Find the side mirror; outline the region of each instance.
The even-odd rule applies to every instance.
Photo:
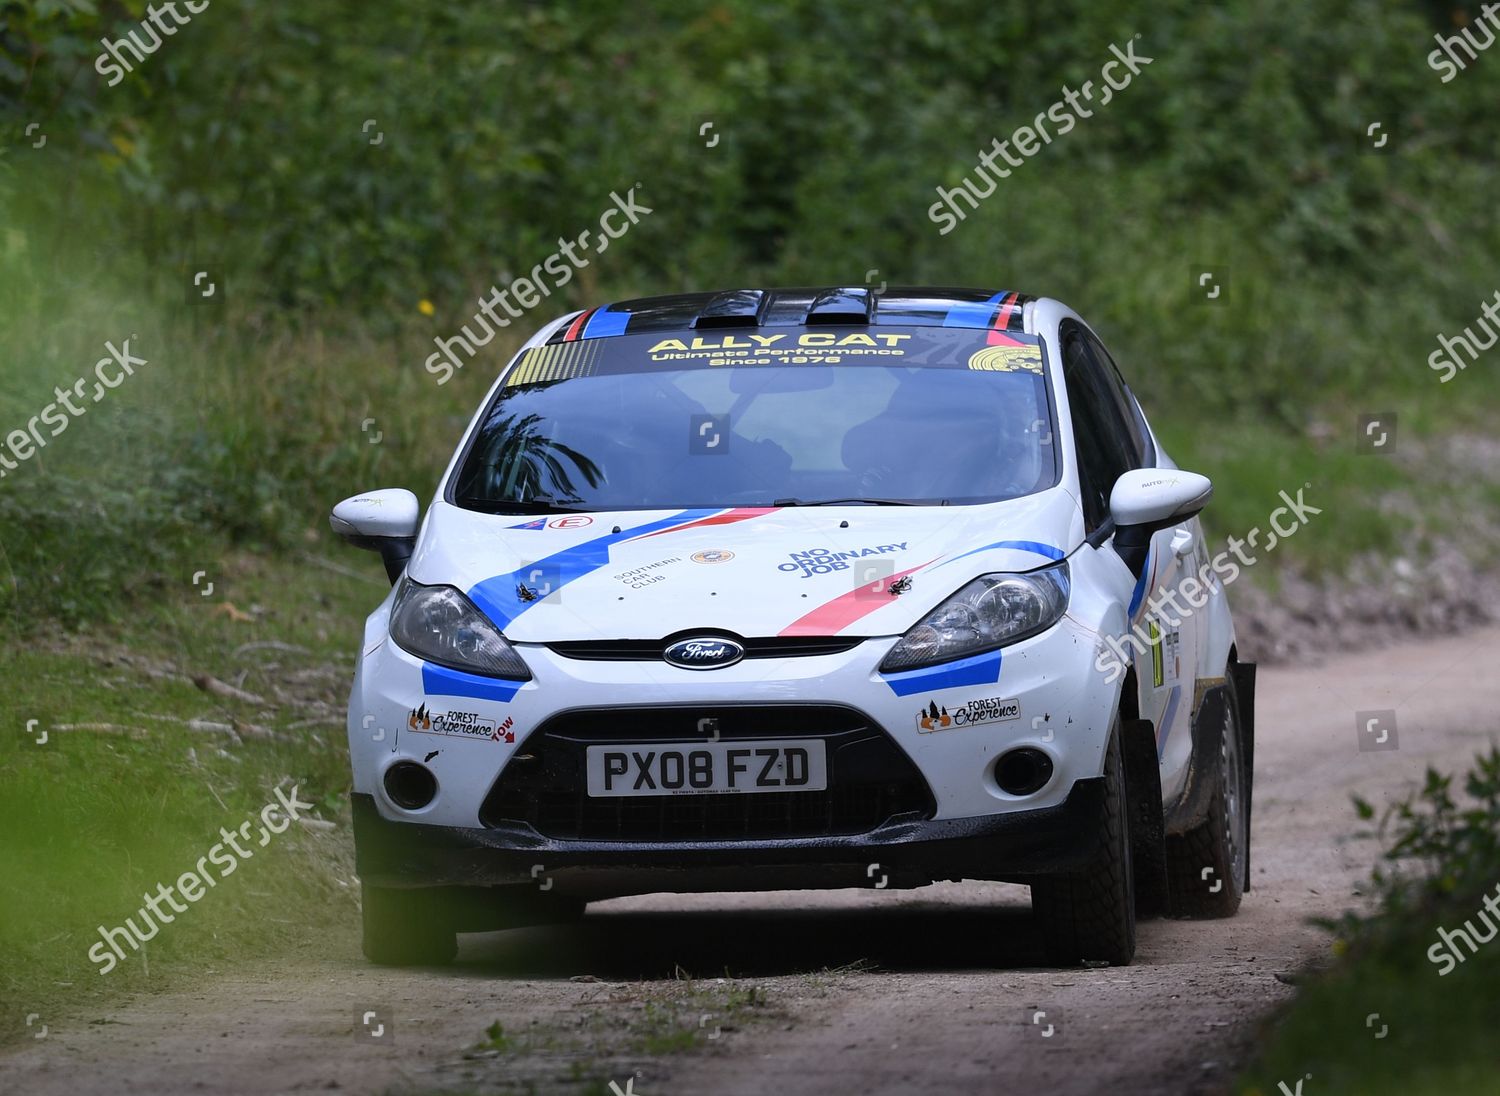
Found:
[[[1154,533],[1192,518],[1203,510],[1213,495],[1213,486],[1208,478],[1192,472],[1155,468],[1132,470],[1121,476],[1112,489],[1110,507],[1116,527],[1114,546],[1131,571],[1139,576],[1144,569],[1149,552],[1151,538]]]
[[[406,489],[383,489],[345,499],[334,507],[330,516],[330,524],[333,531],[352,546],[379,552],[392,584],[401,575],[414,549],[421,507],[416,496]]]

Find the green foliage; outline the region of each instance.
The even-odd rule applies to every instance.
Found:
[[[184,497],[173,483],[130,487],[96,484],[48,475],[18,477],[18,484],[0,493],[0,580],[5,586],[0,605],[30,617],[41,609],[70,627],[114,617],[141,596],[158,591],[166,581],[165,570],[184,553],[184,543],[202,530],[202,515],[193,513],[191,497]]]
[[[1500,886],[1500,749],[1492,746],[1488,753],[1478,756],[1463,782],[1463,797],[1455,797],[1452,777],[1428,768],[1420,791],[1387,807],[1378,820],[1380,833],[1389,838],[1384,858],[1394,866],[1392,870],[1377,869],[1371,879],[1380,904],[1377,914],[1365,917],[1349,913],[1337,925],[1344,935],[1357,941],[1380,940],[1387,934],[1408,932],[1413,916],[1422,925],[1435,918],[1467,918],[1481,905],[1482,896]],[[1375,807],[1357,796],[1354,805],[1360,819],[1375,820]]]
[[[1495,76],[1480,63],[1447,86],[1423,62],[1433,27],[1418,7],[1367,0],[1317,15],[1292,0],[1214,5],[1168,0],[1146,12],[1079,2],[1006,12],[975,2],[928,0],[902,5],[703,2],[404,5],[311,0],[209,7],[111,89],[92,72],[93,39],[135,28],[137,7],[26,3],[12,19],[9,106],[19,114],[57,99],[81,132],[53,147],[130,195],[124,228],[164,271],[217,255],[261,302],[280,308],[353,310],[379,325],[428,296],[459,317],[469,291],[508,270],[526,271],[605,208],[609,192],[640,182],[659,219],[581,280],[581,298],[603,280],[620,287],[778,280],[850,280],[868,264],[903,278],[1050,288],[1060,280],[1085,304],[1127,249],[1100,237],[1122,231],[1154,261],[1149,238],[1164,230],[1180,268],[1222,248],[1245,249],[1248,292],[1267,270],[1264,334],[1287,327],[1282,301],[1329,269],[1388,290],[1431,260],[1431,226],[1450,241],[1495,230],[1481,182],[1493,152]],[[957,183],[985,146],[1051,105],[1064,82],[1079,88],[1134,34],[1152,64],[1116,99],[1006,180],[999,195],[948,239],[925,216],[937,185]],[[1400,152],[1364,156],[1366,120],[1382,121]],[[723,141],[710,151],[695,135],[699,119],[712,120]],[[1308,329],[1358,302],[1340,300],[1296,325]]]
[[[502,1022],[497,1019],[485,1029],[483,1041],[477,1045],[477,1049],[492,1050],[501,1053],[505,1053],[513,1049],[515,1045],[514,1040],[506,1034]]]

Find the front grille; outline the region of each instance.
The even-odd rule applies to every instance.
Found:
[[[662,660],[668,640],[589,640],[548,643],[548,649],[565,657],[583,660],[610,661],[641,661]],[[858,637],[776,637],[741,639],[746,659],[806,657],[836,654],[851,650],[864,640]]]
[[[829,705],[770,705],[766,706],[676,707],[576,711],[553,717],[526,739],[482,804],[480,818],[487,827],[521,823],[552,839],[663,842],[725,841],[850,835],[869,832],[894,817],[930,818],[936,809],[931,792],[918,770],[882,729],[853,709]],[[585,752],[588,745],[615,743],[697,743],[705,740],[697,726],[705,718],[718,719],[721,740],[749,741],[785,738],[820,738],[826,743],[828,788],[823,791],[592,798],[587,795]]]

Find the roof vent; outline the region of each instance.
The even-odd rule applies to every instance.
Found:
[[[872,322],[875,305],[877,298],[864,288],[827,289],[818,294],[807,314],[806,321],[807,325],[866,325]]]
[[[694,320],[692,326],[696,329],[755,327],[760,324],[760,311],[767,294],[760,290],[738,290],[720,293],[713,297]]]

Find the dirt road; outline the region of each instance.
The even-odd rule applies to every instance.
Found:
[[[458,966],[445,972],[394,972],[366,966],[353,939],[332,941],[324,958],[206,978],[199,988],[53,1024],[49,1036],[0,1061],[0,1091],[37,1094],[520,1091],[609,1093],[609,1082],[638,1094],[1048,1091],[1051,1096],[1222,1091],[1259,1019],[1294,991],[1280,979],[1316,956],[1327,941],[1305,919],[1347,906],[1373,857],[1372,842],[1354,839],[1349,797],[1356,790],[1378,803],[1418,777],[1424,764],[1459,768],[1497,730],[1500,678],[1487,665],[1500,642],[1494,630],[1332,660],[1323,665],[1263,670],[1260,688],[1253,887],[1237,919],[1221,922],[1145,922],[1133,967],[1068,971],[1043,968],[1023,888],[956,883],[913,892],[866,891],[740,896],[655,896],[599,904],[579,926],[465,938]],[[1399,750],[1359,752],[1356,711],[1395,710]]]

